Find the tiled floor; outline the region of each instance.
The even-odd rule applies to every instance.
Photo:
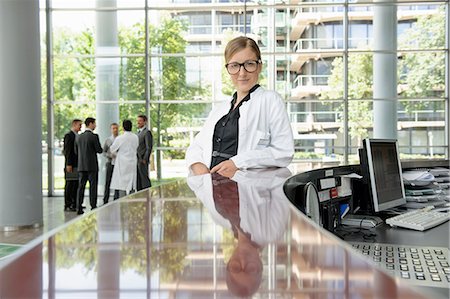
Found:
[[[71,220],[77,216],[76,212],[64,212],[64,197],[43,197],[43,226],[40,227],[7,232],[0,231],[0,243],[7,244],[16,245],[20,245],[25,244],[29,242],[35,238],[47,232],[52,230],[61,225]]]

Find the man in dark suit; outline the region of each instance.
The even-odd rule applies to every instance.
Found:
[[[79,131],[81,130],[82,121],[79,119],[74,119],[71,125],[71,129],[64,137],[64,144],[63,151],[65,158],[65,166],[64,170],[65,176],[65,182],[64,197],[65,201],[64,210],[67,211],[76,211],[76,204],[78,184],[78,172],[77,174],[78,157],[75,152],[75,141]]]
[[[144,115],[139,115],[137,118],[138,135],[139,143],[137,150],[137,156],[138,160],[137,164],[137,191],[151,187],[151,184],[149,176],[149,169],[150,157],[152,149],[153,143],[153,138],[152,133],[148,130],[147,125],[147,117]]]
[[[84,200],[84,193],[87,180],[90,185],[89,190],[89,194],[91,209],[95,209],[97,205],[98,168],[98,164],[97,153],[102,153],[103,149],[100,143],[98,135],[93,132],[96,127],[96,119],[89,117],[85,119],[86,131],[77,137],[76,142],[76,152],[78,155],[78,164],[79,180],[77,210],[77,214],[83,214],[82,204]]]

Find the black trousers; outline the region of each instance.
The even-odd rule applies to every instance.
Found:
[[[149,165],[148,164],[144,164],[138,161],[137,170],[137,191],[138,191],[151,187],[151,183],[149,177],[148,169]]]
[[[116,200],[122,197],[126,196],[126,191],[124,190],[115,190],[114,195],[114,200]]]
[[[64,197],[65,203],[64,207],[67,208],[76,208],[78,187],[79,185],[78,180],[65,180]]]
[[[97,197],[98,175],[98,171],[79,171],[79,180],[78,195],[78,199],[77,206],[78,212],[82,212],[82,206],[84,199],[84,195],[85,187],[88,180],[90,185],[89,190],[90,207],[93,209],[97,207]]]
[[[104,193],[103,202],[104,204],[108,203],[110,195],[110,186],[113,172],[114,168],[114,164],[113,166],[110,162],[107,162],[106,165],[106,177]]]

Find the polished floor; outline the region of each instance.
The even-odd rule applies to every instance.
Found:
[[[73,219],[77,216],[76,212],[64,212],[64,197],[43,197],[43,226],[36,228],[32,228],[6,232],[0,231],[0,244],[17,245],[23,245],[40,236],[47,232],[48,232]]]

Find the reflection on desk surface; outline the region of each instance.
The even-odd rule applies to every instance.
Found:
[[[227,277],[227,270],[236,274],[249,273],[244,279],[256,281],[254,290],[243,290],[257,298],[441,298],[393,278],[356,253],[347,245],[314,225],[289,204],[280,188],[288,173],[283,169],[240,171],[232,180],[208,175],[189,179],[189,187],[184,180],[143,191],[114,202],[86,214],[50,235],[27,246],[0,266],[0,298],[102,298],[233,298],[242,294],[242,287],[231,289]],[[248,250],[255,250],[257,259],[245,260]],[[227,198],[234,202],[231,207],[226,205]],[[235,251],[238,246],[244,246],[243,251]],[[234,280],[239,282],[241,276],[235,275]],[[214,186],[220,186],[218,191],[214,192]]]

